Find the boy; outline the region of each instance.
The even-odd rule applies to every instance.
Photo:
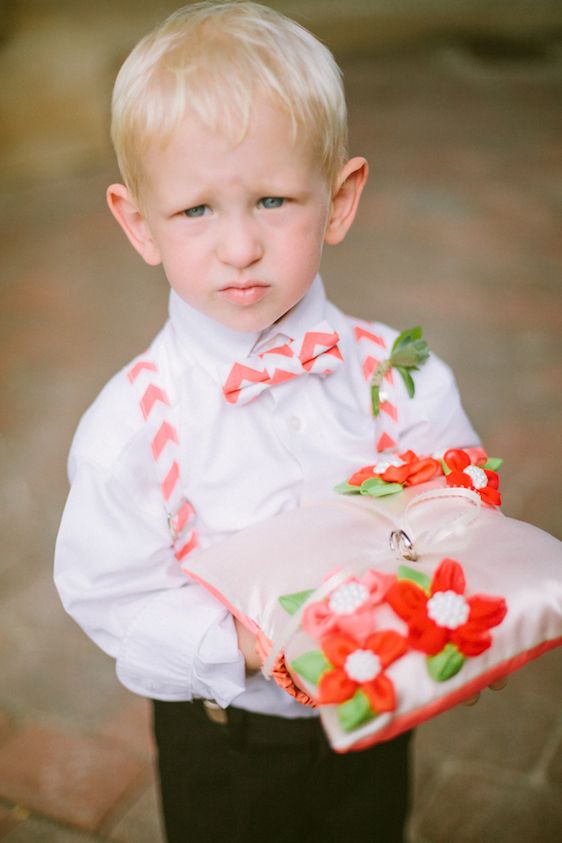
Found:
[[[118,677],[130,690],[153,699],[163,808],[169,842],[229,840],[233,841],[319,839],[339,841],[349,836],[394,843],[402,841],[408,793],[407,736],[360,753],[338,756],[327,748],[314,713],[262,678],[254,641],[221,604],[181,572],[172,544],[183,530],[182,554],[192,553],[262,519],[293,507],[373,460],[373,451],[412,449],[425,454],[479,443],[465,416],[450,371],[434,357],[416,375],[416,397],[411,402],[400,384],[388,384],[387,412],[372,419],[368,384],[361,367],[393,342],[395,331],[349,319],[327,301],[318,272],[323,245],[340,243],[351,226],[367,176],[367,161],[346,155],[346,110],[339,71],[329,51],[298,25],[262,5],[243,3],[202,3],[180,10],[137,45],[120,71],[114,90],[112,134],[124,183],[108,187],[108,206],[136,250],[149,265],[162,264],[171,287],[170,318],[144,358],[113,377],[81,422],[69,458],[71,488],[57,544],[56,581],[66,608],[97,644],[116,659]],[[262,367],[270,349],[304,348],[306,337],[334,336],[324,363],[302,365],[298,375],[268,372]],[[162,440],[149,435],[134,389],[146,377],[148,386],[141,403],[146,418],[155,404],[170,406]],[[182,494],[171,507],[155,464],[170,447],[177,454],[175,484]]]

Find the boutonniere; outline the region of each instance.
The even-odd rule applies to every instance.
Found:
[[[417,371],[422,364],[428,359],[430,353],[427,343],[422,337],[422,328],[418,326],[404,331],[398,336],[393,344],[389,358],[380,362],[371,376],[371,388],[372,410],[374,417],[380,413],[380,387],[384,378],[391,369],[395,369],[403,379],[410,399],[415,395],[415,384],[411,372]]]

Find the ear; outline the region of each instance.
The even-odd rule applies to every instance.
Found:
[[[126,186],[122,184],[113,184],[107,189],[106,196],[108,205],[110,210],[131,243],[147,264],[155,266],[161,263],[161,256],[157,245],[154,240],[148,224],[136,201]]]
[[[335,190],[332,197],[331,208],[328,220],[324,239],[327,244],[335,245],[343,241],[354,220],[361,194],[366,183],[368,175],[368,165],[366,159],[359,157],[354,157],[345,164],[338,175]]]

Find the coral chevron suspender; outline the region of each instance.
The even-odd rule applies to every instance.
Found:
[[[174,423],[172,406],[166,392],[161,385],[160,374],[156,365],[150,358],[140,356],[128,370],[127,377],[136,394],[142,415],[148,427],[152,457],[159,481],[176,558],[178,562],[198,546],[197,532],[194,527],[195,512],[188,500],[183,496],[180,469],[181,462],[178,430]]]
[[[198,546],[198,535],[194,526],[196,514],[194,508],[182,493],[180,439],[174,411],[168,395],[162,385],[161,375],[155,362],[147,355],[140,355],[127,371],[127,378],[136,395],[137,401],[148,430],[152,457],[161,490],[176,559],[180,562]],[[375,372],[387,350],[387,346],[382,336],[374,333],[372,323],[353,321],[353,335],[358,347],[361,366],[366,382],[370,383]],[[385,390],[380,391],[380,415],[378,419],[378,436],[375,447],[378,452],[389,450],[397,446],[397,434],[398,408],[392,400],[394,389],[393,373],[390,369],[384,376]]]

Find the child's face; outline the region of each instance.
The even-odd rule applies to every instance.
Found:
[[[152,148],[143,162],[146,180],[143,196],[142,223],[145,236],[143,256],[149,264],[162,263],[171,287],[191,306],[231,329],[254,332],[268,327],[298,303],[306,293],[318,271],[331,204],[330,192],[324,176],[304,143],[293,143],[289,117],[265,103],[257,103],[256,119],[248,135],[237,145],[211,130],[191,115],[179,125],[165,149]]]

